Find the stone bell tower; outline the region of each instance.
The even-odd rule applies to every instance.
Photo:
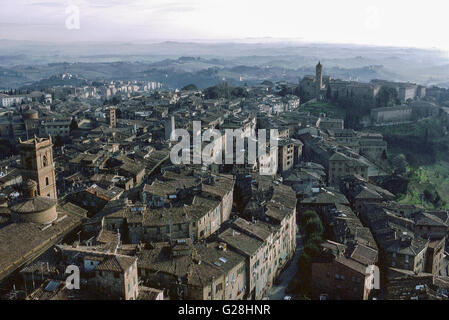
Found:
[[[322,66],[320,62],[316,65],[316,80],[315,78],[316,84],[316,96],[317,100],[320,100],[321,91],[323,87],[323,79]]]
[[[57,199],[55,168],[53,160],[53,154],[52,145],[53,147],[51,136],[47,138],[39,138],[35,137],[31,139],[24,141],[19,140],[19,148],[22,166],[22,177],[23,181],[27,181],[29,179],[33,180],[37,182],[37,195],[44,197],[49,197],[53,199]]]

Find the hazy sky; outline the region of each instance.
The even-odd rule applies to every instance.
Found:
[[[45,41],[85,41],[112,40],[123,41],[146,40],[236,39],[269,37],[278,38],[293,38],[305,41],[320,42],[354,43],[422,47],[434,47],[449,50],[449,36],[448,1],[442,0],[417,1],[413,0],[306,0],[123,0],[0,0],[0,39],[38,40]]]

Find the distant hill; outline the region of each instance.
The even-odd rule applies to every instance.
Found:
[[[324,66],[324,73],[336,78],[368,81],[374,78],[398,81],[410,81],[427,85],[438,84],[445,86],[449,83],[449,61],[447,55],[439,51],[408,48],[380,47],[367,46],[276,42],[268,43],[240,43],[236,42],[218,43],[171,42],[146,43],[141,42],[123,43],[59,43],[0,40],[0,71],[0,88],[15,88],[41,80],[62,72],[71,72],[92,80],[107,79],[134,79],[154,81],[165,81],[167,86],[179,88],[190,83],[203,87],[212,86],[224,78],[228,81],[238,83],[240,79],[249,84],[265,79],[272,81],[284,80],[297,82],[300,77],[314,72],[314,67],[319,59]]]

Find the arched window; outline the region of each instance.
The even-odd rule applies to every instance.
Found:
[[[43,163],[43,167],[46,167],[48,164],[47,158],[44,154],[42,162]]]
[[[49,179],[50,178],[46,177],[46,184],[48,187],[49,183]]]

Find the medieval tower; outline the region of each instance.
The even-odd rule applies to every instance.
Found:
[[[108,111],[106,118],[110,128],[116,128],[117,122],[116,113],[116,109],[114,108],[110,108]]]
[[[24,141],[19,140],[19,148],[22,166],[22,177],[23,181],[27,181],[29,179],[34,180],[37,184],[37,195],[44,197],[49,197],[53,199],[57,199],[55,168],[53,160],[53,154],[52,145],[53,147],[51,136],[47,138],[35,138]]]
[[[316,96],[317,100],[320,100],[321,95],[321,91],[323,87],[323,81],[322,66],[320,62],[316,65],[316,76],[315,80],[316,84]]]

